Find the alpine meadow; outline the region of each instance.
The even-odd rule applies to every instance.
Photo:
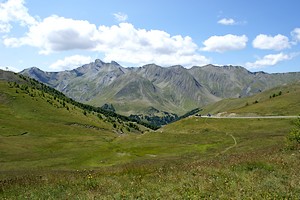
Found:
[[[5,0],[0,3],[0,199],[258,199],[299,199],[300,195],[300,45],[299,3],[295,0],[270,2],[226,0],[174,2],[169,0],[148,2],[133,0],[125,3],[114,0],[106,1],[51,1],[42,3],[32,0]]]

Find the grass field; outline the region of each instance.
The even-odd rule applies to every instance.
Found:
[[[7,199],[186,199],[297,199],[300,195],[300,153],[297,149],[293,150],[286,148],[286,136],[293,126],[292,119],[219,119],[192,117],[167,125],[156,131],[146,131],[142,134],[137,132],[117,133],[112,124],[91,113],[84,115],[82,110],[71,105],[62,106],[61,102],[56,101],[48,102],[50,97],[32,96],[23,91],[10,87],[6,82],[0,82],[0,199]],[[40,91],[31,91],[30,94],[37,93]]]
[[[277,87],[246,98],[226,99],[222,100],[218,102],[207,106],[202,110],[201,114],[205,114],[210,113],[215,114],[224,112],[228,113],[235,113],[239,115],[260,115],[258,116],[266,115],[270,116],[299,115],[300,99],[299,101],[300,91],[300,82],[291,84]]]
[[[261,120],[253,119],[230,119],[226,120],[189,118],[167,126],[155,132],[138,135],[128,134],[105,143],[101,137],[93,137],[94,142],[85,142],[92,137],[84,135],[79,138],[83,142],[79,142],[72,137],[57,138],[57,140],[64,139],[64,145],[54,152],[61,154],[52,154],[52,159],[61,161],[54,165],[48,154],[31,151],[36,157],[28,157],[26,161],[18,158],[18,162],[12,162],[10,158],[18,155],[19,151],[13,148],[5,147],[12,152],[9,156],[5,154],[2,159],[9,158],[5,165],[1,165],[1,194],[3,198],[12,199],[55,199],[59,198],[70,199],[91,199],[96,198],[105,199],[130,199],[134,198],[147,199],[159,198],[176,199],[186,198],[191,199],[205,198],[210,199],[242,199],[247,198],[262,199],[287,198],[296,199],[300,194],[300,178],[299,174],[300,154],[295,150],[285,150],[285,136],[291,125],[290,119],[265,119]],[[45,143],[42,138],[32,138],[31,142]],[[231,135],[236,139],[235,143]]]

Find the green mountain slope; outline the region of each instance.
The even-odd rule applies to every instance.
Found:
[[[205,114],[209,113],[214,114],[226,112],[224,115],[229,115],[230,113],[234,113],[240,115],[266,115],[275,116],[293,115],[295,116],[300,114],[300,81],[292,84],[288,84],[271,89],[249,97],[232,99],[225,99],[210,105],[206,106],[200,113]]]
[[[56,166],[65,167],[79,166],[83,163],[93,165],[98,163],[97,158],[101,155],[110,156],[109,142],[125,133],[140,133],[146,128],[130,121],[123,121],[118,115],[109,115],[89,110],[89,106],[85,109],[82,105],[79,107],[62,94],[46,86],[41,85],[35,81],[10,72],[0,71],[0,165],[2,169],[29,168],[32,166],[39,167],[51,167]]]

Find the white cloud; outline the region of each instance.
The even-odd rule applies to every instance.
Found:
[[[113,14],[115,18],[118,22],[125,22],[128,18],[129,17],[125,14],[120,12],[116,13]]]
[[[224,25],[232,25],[236,24],[235,20],[231,18],[226,19],[228,18],[224,18],[220,20],[219,19],[218,23]]]
[[[285,54],[281,52],[282,53],[276,54],[271,54],[267,55],[262,58],[260,58],[256,61],[251,63],[251,62],[246,63],[245,66],[246,68],[251,69],[256,69],[263,68],[269,66],[273,66],[279,63],[280,62],[287,60],[291,60],[292,58],[296,56],[296,54]]]
[[[204,51],[209,51],[220,52],[218,53],[235,50],[240,50],[245,48],[247,43],[248,39],[246,35],[236,36],[238,35],[226,34],[228,35],[220,36],[212,36],[203,42],[203,44],[206,46],[201,49]]]
[[[33,17],[28,14],[28,10],[24,5],[24,0],[10,0],[5,3],[2,3],[0,9],[0,31],[8,33],[12,27],[12,24],[16,22],[28,27],[28,31],[21,37],[13,37],[8,34],[2,37],[4,46],[15,48],[23,46],[31,46],[39,49],[39,53],[47,55],[56,52],[72,50],[80,50],[97,51],[104,54],[103,60],[108,61],[114,60],[135,65],[140,65],[150,63],[154,63],[165,66],[177,64],[180,64],[186,67],[190,67],[194,65],[201,65],[208,64],[211,60],[198,53],[199,47],[193,41],[191,37],[178,35],[173,36],[166,32],[159,30],[148,30],[135,28],[132,24],[123,22],[118,25],[110,26],[101,26],[97,27],[96,25],[84,20],[76,20],[53,15],[45,18],[38,21]],[[123,21],[127,19],[127,15],[120,13],[115,14],[116,19]],[[53,63],[52,69],[59,69],[67,59],[59,62],[61,64]]]
[[[21,70],[11,66],[0,66],[1,71],[2,70],[14,72],[20,72]]]
[[[97,33],[97,29],[95,25],[91,24],[87,21],[69,19],[53,15],[44,19],[43,21],[37,24],[30,27],[28,33],[24,37],[18,38],[4,38],[4,45],[11,47],[17,47],[25,45],[33,46],[39,48],[41,54],[48,54],[56,51],[60,51],[76,49],[91,49],[95,48],[97,44],[94,38]]]
[[[97,29],[96,25],[91,24],[87,21],[76,20],[55,16],[51,16],[46,18],[38,24],[31,26],[28,32],[24,37],[16,38],[4,37],[4,45],[11,47],[17,47],[25,45],[37,47],[41,54],[49,54],[55,52],[77,49],[103,52],[105,56],[104,60],[107,61],[115,60],[121,62],[131,63],[137,65],[145,64],[151,62],[161,65],[167,65],[180,64],[188,67],[194,65],[200,65],[207,64],[209,60],[197,52],[198,47],[189,36],[183,37],[179,35],[173,36],[163,31],[157,30],[136,29],[131,23],[122,23],[112,26],[101,26]]]
[[[288,48],[290,48],[290,43],[288,37],[287,37],[283,35],[279,34],[275,36],[274,37],[262,34],[261,34],[257,36],[256,37],[252,43],[254,48],[262,49],[273,50],[279,51]]]
[[[300,28],[295,28],[291,33],[291,34],[293,38],[296,42],[300,42]]]
[[[122,23],[117,26],[108,27],[104,26],[99,26],[99,36],[98,34],[99,41],[98,50],[105,53],[105,61],[116,60],[123,62],[131,63],[140,65],[150,63],[156,63],[164,66],[176,64],[180,64],[187,67],[191,67],[193,65],[201,65],[206,64],[210,61],[203,56],[197,53],[198,47],[189,36],[183,37],[179,35],[173,36],[163,31],[157,30],[152,30],[148,31],[144,29],[136,29],[132,24],[126,23]]]
[[[77,55],[73,55],[73,56],[66,57],[63,59],[58,60],[49,66],[50,69],[57,71],[70,70],[78,67],[88,63],[92,62],[92,58],[88,56]]]
[[[4,3],[0,3],[0,33],[9,33],[12,27],[10,23],[13,22],[17,22],[22,26],[28,26],[35,25],[37,22],[35,18],[31,16],[28,12],[28,10],[24,5],[24,0],[8,0],[8,1]]]

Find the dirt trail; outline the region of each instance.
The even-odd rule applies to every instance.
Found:
[[[226,132],[226,135],[229,136],[233,139],[234,143],[234,144],[226,148],[226,149],[221,152],[216,154],[216,157],[220,155],[220,154],[224,154],[225,153],[229,150],[233,148],[237,145],[237,141],[235,137],[233,135]],[[218,130],[216,131],[220,131],[221,130],[217,128],[212,126],[211,125],[207,123],[207,117],[205,120],[205,124],[209,126],[213,129]]]
[[[231,134],[226,133],[226,135],[230,135],[228,136],[232,137],[233,141],[234,141],[234,145],[230,146],[220,153],[221,154],[223,154],[232,148],[234,148],[237,144],[236,138]]]

